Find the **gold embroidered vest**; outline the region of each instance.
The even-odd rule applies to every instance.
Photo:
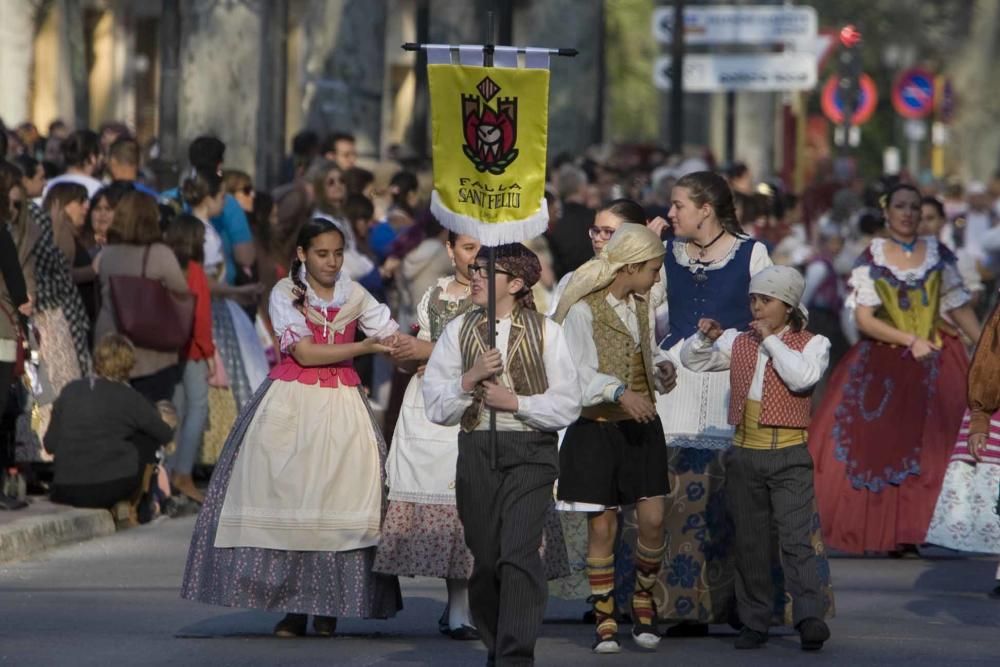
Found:
[[[593,335],[598,357],[598,372],[620,378],[631,391],[648,396],[655,405],[655,386],[653,374],[652,351],[650,345],[650,326],[648,305],[645,297],[634,295],[640,339],[638,347],[626,325],[607,301],[608,288],[592,293],[581,300],[590,307],[593,318]],[[617,421],[631,419],[617,404],[604,403],[583,408],[581,415],[587,419]]]
[[[534,311],[516,306],[511,316],[511,330],[508,342],[505,373],[517,395],[526,396],[544,393],[548,387],[543,355],[544,343],[545,316]],[[479,355],[488,349],[488,320],[482,307],[467,312],[460,330],[459,341],[463,364],[463,373],[470,369]],[[475,430],[480,420],[483,407],[483,400],[478,390],[473,403],[464,413],[461,420],[461,428],[465,433]]]

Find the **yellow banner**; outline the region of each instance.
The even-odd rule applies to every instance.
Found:
[[[544,232],[549,222],[544,198],[547,134],[549,71],[545,69],[464,66],[438,64],[428,66],[432,113],[434,181],[431,209],[440,222],[450,230],[478,237],[486,246],[527,240]]]

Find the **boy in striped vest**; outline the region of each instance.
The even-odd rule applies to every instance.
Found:
[[[562,327],[535,310],[531,289],[542,273],[538,257],[519,242],[496,247],[496,347],[489,347],[487,311],[487,252],[484,246],[470,272],[473,309],[449,322],[436,344],[425,371],[423,390],[426,414],[433,423],[461,426],[455,482],[457,509],[474,562],[469,584],[470,609],[488,653],[487,665],[533,665],[534,646],[541,627],[547,599],[547,586],[540,553],[545,515],[552,505],[552,491],[558,472],[557,431],[577,420],[581,401],[574,361],[563,337]],[[490,441],[490,410],[496,413],[496,443]]]
[[[812,389],[821,378],[829,362],[830,340],[804,330],[809,312],[800,304],[805,282],[797,270],[784,266],[772,266],[753,276],[749,289],[753,319],[750,332],[724,331],[716,320],[701,319],[698,334],[687,340],[680,354],[683,365],[696,372],[730,370],[731,384],[729,423],[737,428],[727,459],[727,502],[735,524],[734,544],[737,576],[737,603],[743,628],[735,646],[739,649],[759,648],[767,642],[773,607],[772,561],[767,537],[773,525],[777,527],[787,590],[792,595],[794,623],[804,650],[819,650],[831,634],[823,619],[824,607],[819,561],[811,539],[814,514],[813,462],[807,448]]]

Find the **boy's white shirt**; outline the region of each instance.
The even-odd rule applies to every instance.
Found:
[[[797,393],[807,391],[819,381],[829,364],[830,341],[824,336],[814,335],[800,353],[785,345],[781,336],[790,329],[786,328],[780,332],[766,337],[758,348],[757,360],[753,378],[747,399],[761,401],[767,361],[771,361],[779,377],[790,390]],[[680,359],[685,367],[695,372],[722,371],[730,368],[733,345],[740,332],[735,329],[727,329],[714,344],[701,332],[687,339],[681,348]]]
[[[518,395],[518,410],[514,413],[497,411],[497,430],[531,430],[553,432],[569,426],[580,416],[581,398],[575,362],[560,325],[546,318],[544,322],[543,360],[549,387],[544,393],[530,396]],[[458,335],[467,314],[456,318],[447,325],[435,345],[424,374],[422,389],[427,417],[432,422],[443,425],[455,425],[459,423],[464,412],[473,402],[473,394],[462,389],[463,362]],[[507,363],[507,345],[512,320],[508,317],[498,321],[496,342],[505,368]],[[479,429],[489,424],[489,409],[484,409]],[[503,374],[500,379],[503,385],[510,386]]]

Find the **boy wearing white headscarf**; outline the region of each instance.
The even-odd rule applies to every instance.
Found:
[[[786,592],[792,596],[794,622],[804,650],[819,650],[831,634],[822,617],[828,612],[821,566],[823,547],[813,543],[815,511],[812,459],[807,447],[812,391],[829,364],[830,340],[804,330],[809,314],[801,302],[806,282],[795,268],[773,265],[753,276],[749,288],[752,317],[749,331],[723,330],[717,321],[705,318],[698,322],[698,333],[686,341],[679,355],[684,366],[697,372],[730,370],[731,388],[728,422],[735,427],[733,446],[727,454],[727,503],[735,525],[734,541],[737,579],[737,604],[743,628],[735,646],[739,649],[759,648],[767,641],[773,606],[772,560],[768,536],[773,525],[777,530],[781,550]]]
[[[636,578],[632,598],[633,637],[641,648],[655,649],[661,639],[655,629],[656,612],[652,594],[665,550],[663,526],[664,502],[669,489],[665,436],[655,406],[655,391],[667,392],[673,385],[673,367],[655,340],[655,324],[647,294],[659,280],[664,248],[658,234],[639,224],[623,223],[598,256],[576,270],[560,300],[553,319],[563,323],[567,341],[574,354],[583,402],[581,417],[568,428],[561,449],[557,507],[562,510],[589,512],[587,570],[596,624],[596,637],[593,649],[596,653],[617,653],[620,649],[614,612],[614,550],[618,508],[636,504],[639,535],[635,554]]]

